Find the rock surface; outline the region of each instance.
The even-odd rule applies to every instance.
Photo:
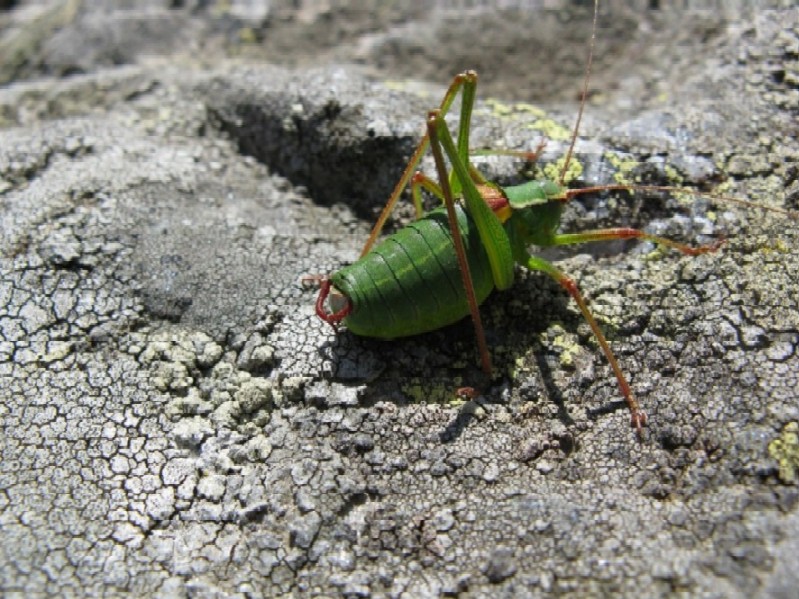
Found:
[[[417,142],[426,110],[437,105],[452,74],[470,66],[482,73],[471,145],[532,150],[543,135],[550,139],[540,166],[562,157],[574,119],[590,33],[590,15],[564,1],[558,9],[521,12],[375,9],[372,2],[328,3],[173,2],[19,0],[0,4],[0,460],[0,590],[4,596],[363,596],[386,597],[594,595],[637,596],[791,596],[797,585],[797,421],[799,417],[799,240],[797,222],[783,215],[682,194],[584,196],[570,204],[565,230],[631,225],[696,244],[727,238],[721,252],[692,258],[638,244],[612,244],[551,255],[582,287],[651,421],[643,440],[636,441],[610,369],[577,310],[555,283],[520,268],[514,289],[493,295],[482,310],[497,372],[483,396],[457,406],[452,390],[481,380],[469,321],[428,335],[389,343],[335,334],[314,315],[315,290],[300,283],[304,274],[329,273],[355,258],[379,209]],[[597,54],[577,155],[584,172],[576,184],[609,183],[622,176],[656,184],[685,184],[777,208],[799,209],[799,12],[795,10],[649,11],[640,3],[602,9]],[[474,158],[481,169],[503,183],[521,180],[518,160],[494,156]],[[400,226],[412,212],[405,205],[391,226]]]

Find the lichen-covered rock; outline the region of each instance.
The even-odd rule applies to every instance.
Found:
[[[537,166],[556,174],[571,131],[587,50],[591,15],[565,1],[554,11],[426,10],[389,3],[303,3],[299,9],[234,2],[24,2],[0,5],[0,298],[0,590],[27,596],[240,596],[640,595],[789,596],[795,590],[799,527],[795,489],[799,308],[799,227],[784,215],[679,195],[588,196],[573,200],[563,220],[568,231],[630,225],[697,244],[725,235],[728,244],[716,254],[687,259],[643,244],[559,257],[558,265],[578,281],[651,420],[646,437],[635,441],[613,377],[579,314],[555,282],[519,272],[514,287],[487,300],[483,313],[496,371],[494,381],[481,380],[469,322],[417,338],[383,342],[335,333],[314,315],[314,289],[301,281],[354,261],[380,207],[455,71],[468,67],[480,70],[479,99],[472,120],[472,146],[533,150],[544,134],[550,140]],[[609,3],[601,10],[593,77],[576,155],[585,185],[624,181],[696,186],[772,206],[796,209],[797,11],[724,7],[712,14],[622,9]],[[504,156],[477,156],[477,167],[503,183],[520,179],[518,160]],[[453,391],[479,382],[482,393],[462,404]],[[388,227],[399,227],[414,211],[404,202]],[[522,103],[553,93],[544,109]]]

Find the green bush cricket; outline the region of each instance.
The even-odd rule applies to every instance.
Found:
[[[559,179],[534,181],[503,188],[487,180],[470,161],[469,141],[471,116],[476,97],[477,73],[469,70],[454,77],[438,109],[428,112],[426,132],[409,161],[356,262],[327,277],[321,277],[315,312],[334,327],[342,323],[355,335],[387,339],[415,335],[441,328],[471,315],[475,330],[482,369],[489,377],[493,369],[478,308],[494,289],[503,290],[513,286],[515,264],[546,273],[568,292],[575,301],[610,364],[631,415],[631,424],[640,435],[647,421],[614,354],[574,280],[545,259],[530,254],[528,246],[552,247],[608,240],[639,239],[662,245],[692,256],[716,251],[724,241],[693,247],[633,228],[596,229],[579,233],[559,233],[563,205],[576,195],[611,190],[684,191],[673,187],[613,185],[568,190],[564,182],[577,137],[587,93],[593,55],[598,6],[595,0],[593,27],[580,108]],[[376,244],[383,227],[403,191],[410,184],[418,220]],[[457,135],[454,140],[444,117],[459,93],[462,99]],[[438,182],[414,170],[429,147],[433,155]],[[443,206],[422,214],[422,188],[442,200]],[[734,198],[715,198],[750,206],[754,204]],[[531,160],[539,152],[517,153]],[[795,218],[791,211],[768,208]],[[448,173],[446,159],[452,168]]]

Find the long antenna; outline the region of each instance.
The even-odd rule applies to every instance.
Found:
[[[569,147],[564,164],[558,183],[562,186],[572,157],[586,101],[594,51],[597,24],[599,0],[594,0],[594,12],[588,59],[585,74],[583,85],[581,101],[576,122]]]
[[[792,210],[778,207],[759,204],[754,202],[735,197],[715,195],[711,192],[706,192],[687,187],[652,185],[637,185],[611,184],[564,190],[563,201],[567,201],[576,196],[586,194],[607,191],[626,191],[630,192],[637,191],[663,192],[692,194],[715,202],[736,204],[751,209],[758,209],[784,215],[794,220],[799,220],[799,212]]]

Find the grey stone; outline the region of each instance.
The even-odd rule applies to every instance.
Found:
[[[305,3],[255,8],[246,2],[68,2],[22,1],[0,18],[0,369],[0,590],[27,596],[272,596],[609,595],[767,596],[788,597],[795,586],[797,492],[779,471],[792,468],[782,428],[797,419],[799,286],[796,219],[731,203],[668,193],[590,194],[574,197],[563,211],[564,232],[629,225],[690,243],[728,242],[717,252],[693,258],[626,241],[543,252],[579,284],[651,421],[643,438],[636,441],[614,377],[576,307],[555,280],[517,267],[514,286],[489,298],[482,312],[495,371],[490,382],[481,377],[469,321],[419,337],[382,342],[334,331],[315,316],[312,275],[327,275],[357,258],[368,232],[453,74],[469,66],[480,70],[471,146],[533,150],[543,135],[550,139],[535,166],[507,156],[474,156],[475,166],[503,186],[537,175],[565,153],[582,82],[591,20],[584,8],[565,1],[545,10],[422,9],[397,3]],[[775,207],[796,202],[797,9],[755,10],[753,3],[719,3],[717,11],[643,10],[641,3],[602,3],[590,94],[574,153],[584,172],[573,186],[607,184],[622,178],[655,184],[685,184]],[[479,388],[481,396],[459,410],[453,391],[462,385]],[[387,226],[393,231],[414,219],[404,197]],[[430,156],[419,167],[432,177]]]

